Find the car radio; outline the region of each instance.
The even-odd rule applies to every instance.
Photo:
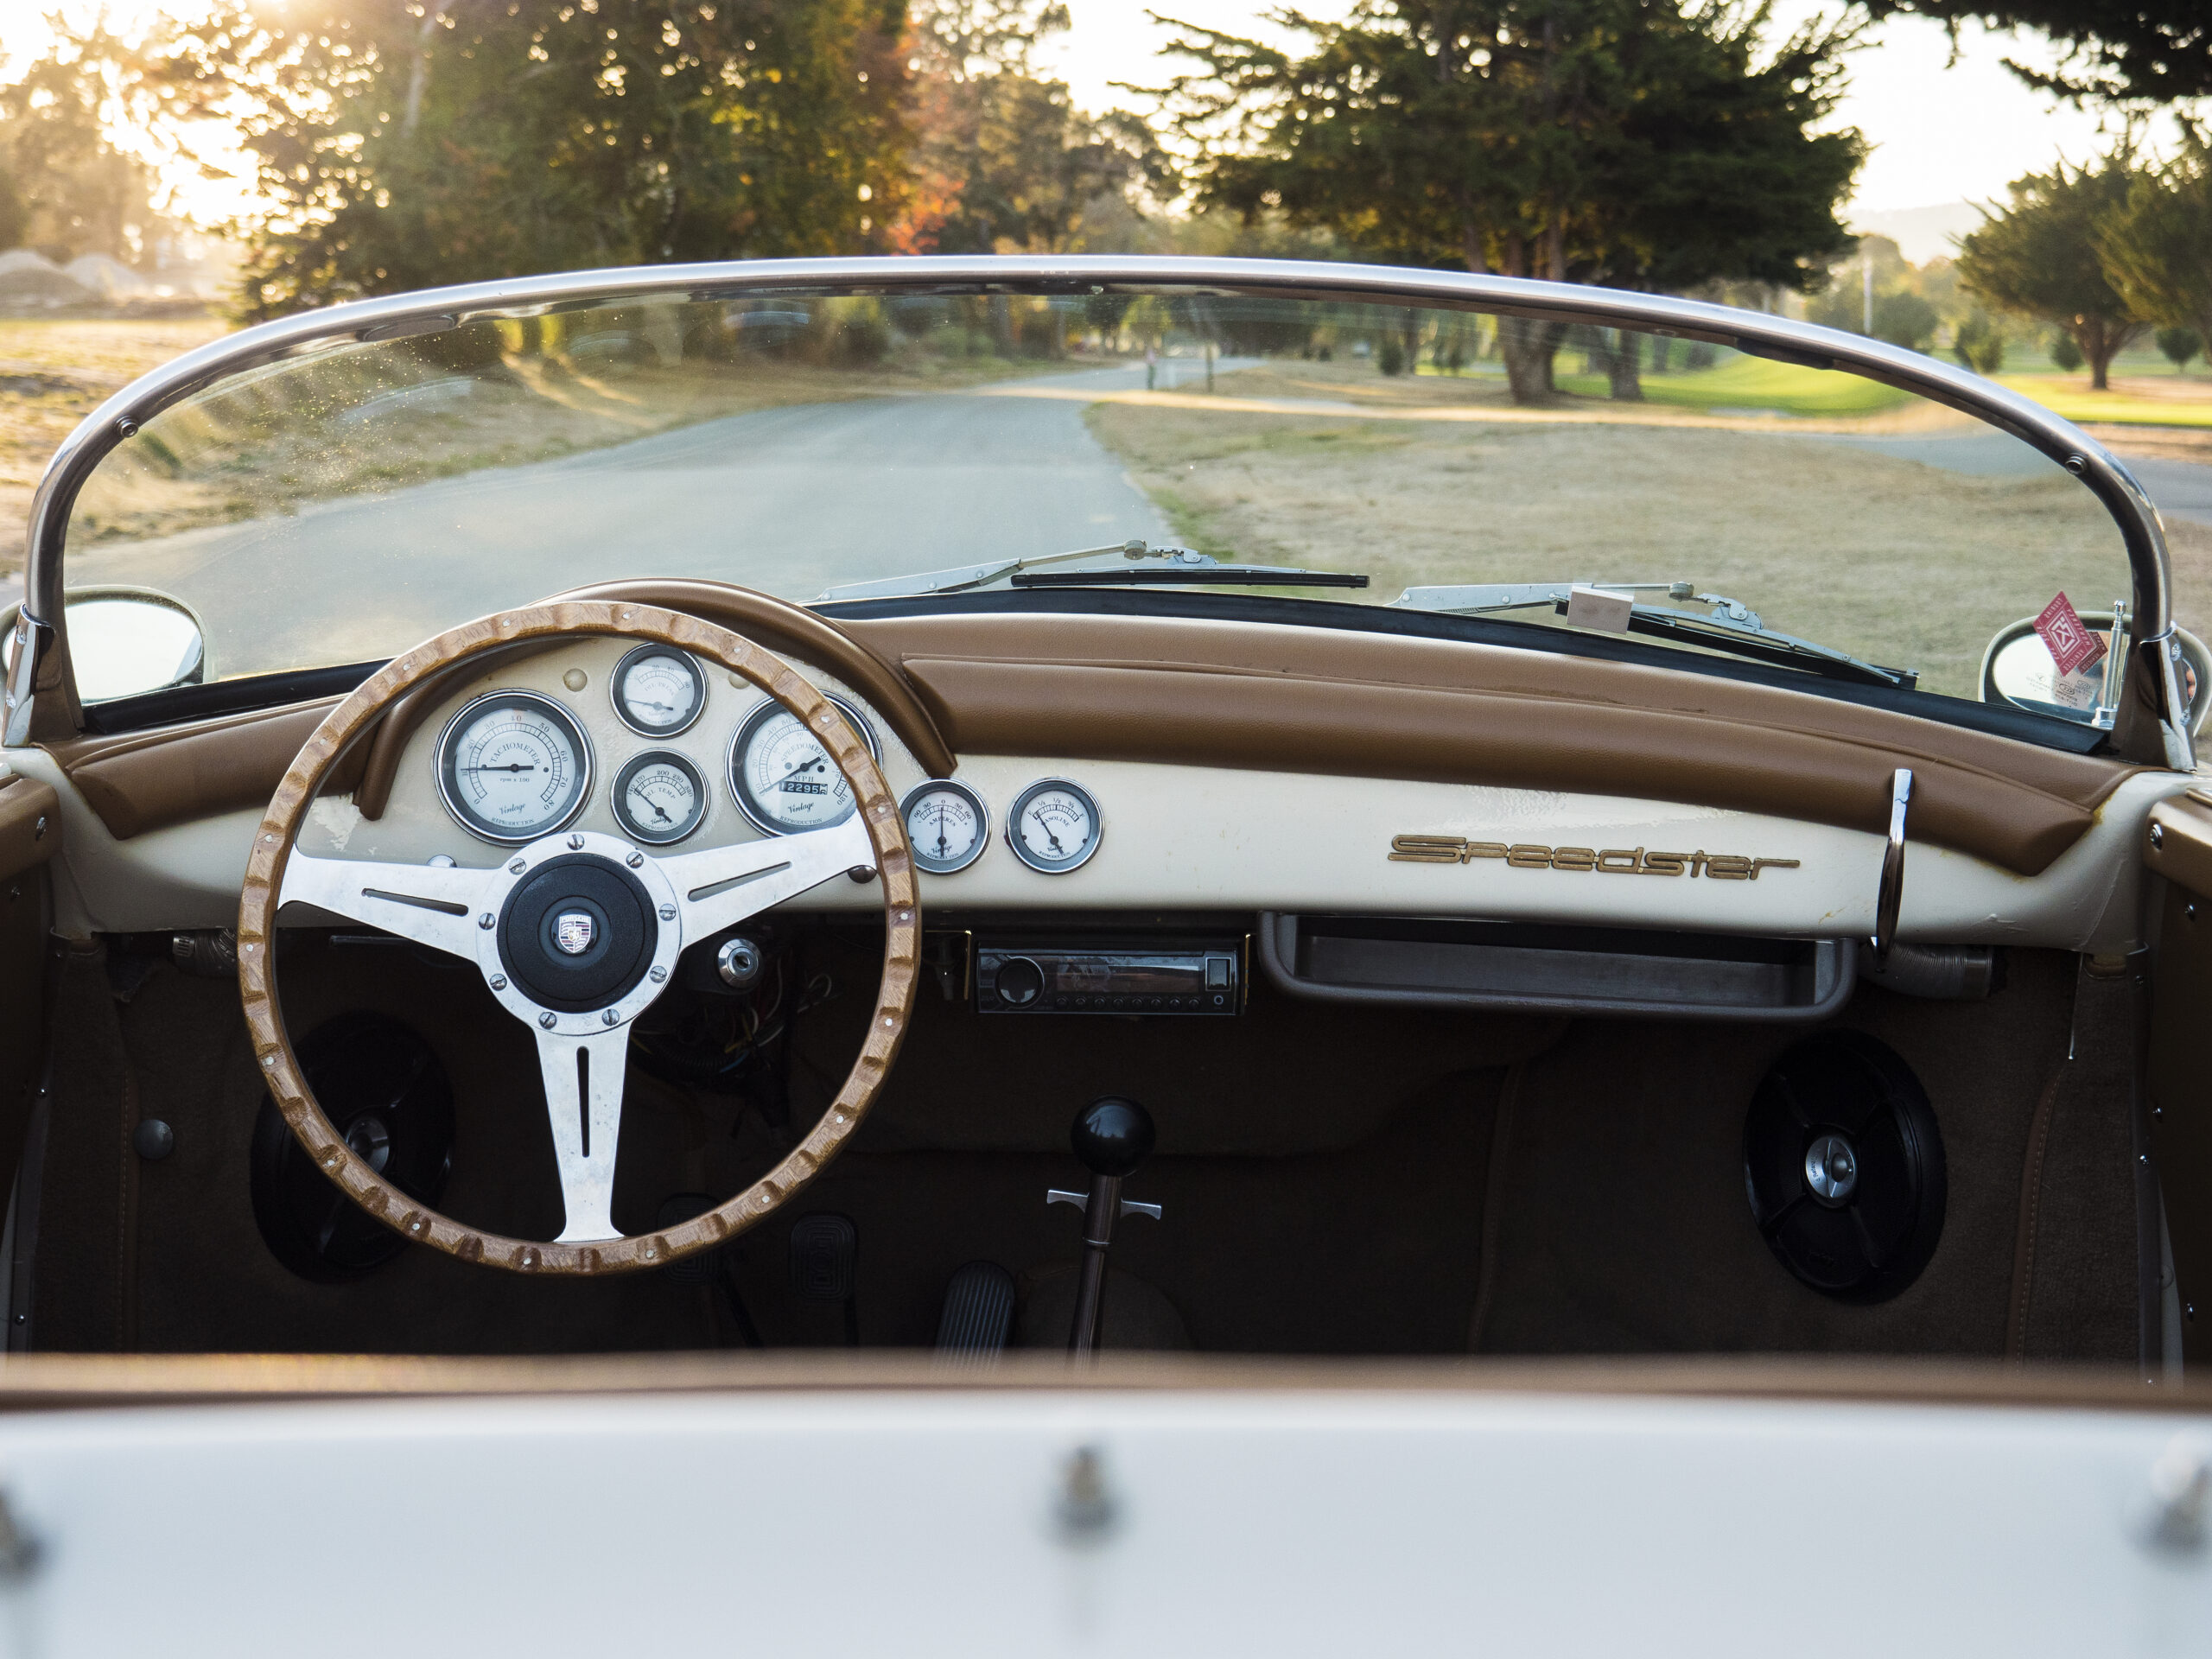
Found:
[[[1246,941],[1234,938],[1169,946],[1138,943],[1060,944],[1024,940],[979,940],[975,948],[974,1002],[978,1012],[1224,1015],[1241,1012],[1245,980]]]

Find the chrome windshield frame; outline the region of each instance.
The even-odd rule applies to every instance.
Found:
[[[210,343],[141,378],[91,413],[61,443],[41,476],[29,517],[24,613],[67,658],[62,600],[66,529],[78,492],[104,456],[162,410],[232,374],[339,338],[367,342],[442,330],[478,318],[523,318],[588,303],[677,298],[719,301],[768,295],[1015,294],[1078,296],[1114,285],[1204,290],[1228,296],[1438,305],[1541,321],[1629,328],[1722,346],[1811,367],[1845,370],[1934,401],[2006,431],[2081,479],[2120,527],[2131,566],[2139,645],[2157,645],[2166,760],[2177,769],[2193,769],[2193,747],[2178,709],[2169,557],[2158,512],[2126,467],[2094,440],[2046,408],[1965,370],[1882,341],[1765,314],[1677,297],[1492,276],[1353,264],[1122,256],[1024,255],[791,260],[665,265],[558,273],[362,300],[281,318]],[[2,742],[11,747],[27,741],[31,713],[29,698],[10,710]]]

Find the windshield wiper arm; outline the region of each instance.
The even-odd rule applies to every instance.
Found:
[[[1226,583],[1258,581],[1255,572],[1266,572],[1272,585],[1367,586],[1367,579],[1330,576],[1316,581],[1317,572],[1283,572],[1273,567],[1224,566],[1211,556],[1183,548],[1150,546],[1139,538],[1116,544],[1033,556],[1004,558],[970,565],[842,585],[823,591],[815,602],[915,596],[964,592],[1009,577],[1019,586],[1095,585],[1099,582],[1175,584],[1217,581]],[[1019,573],[1046,566],[1115,555],[1129,561],[1165,560],[1170,568],[1165,570],[1069,573],[1060,580],[1023,579]]]
[[[1699,645],[1744,657],[1802,669],[1828,677],[1909,690],[1916,687],[1917,671],[1883,667],[1829,646],[1767,628],[1758,613],[1741,602],[1717,594],[1696,592],[1693,583],[1676,582],[1659,583],[1569,582],[1464,585],[1408,588],[1393,604],[1398,607],[1462,614],[1541,608],[1568,615],[1574,587],[1593,588],[1605,595],[1652,592],[1712,607],[1709,613],[1700,614],[1633,602],[1627,608],[1625,631]]]

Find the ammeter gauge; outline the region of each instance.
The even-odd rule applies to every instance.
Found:
[[[947,779],[931,779],[909,792],[900,807],[916,867],[928,874],[948,874],[964,869],[979,859],[988,844],[989,820],[988,809],[978,794],[964,784]]]

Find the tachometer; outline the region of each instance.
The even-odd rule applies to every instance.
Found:
[[[592,762],[588,743],[577,722],[557,702],[536,693],[504,690],[477,698],[458,711],[442,734],[436,752],[440,791],[448,810],[461,825],[485,840],[520,843],[562,828],[579,812],[588,794]]]
[[[617,665],[612,683],[613,703],[619,716],[635,731],[650,737],[666,737],[683,731],[697,720],[706,703],[707,683],[702,671],[689,653],[662,645],[645,645],[627,652]]]
[[[729,782],[737,805],[755,825],[772,835],[825,828],[844,821],[855,810],[849,785],[820,742],[797,718],[775,702],[766,702],[755,709],[741,728],[732,746]],[[830,698],[878,759],[881,753],[876,737],[866,721],[841,698]]]
[[[1006,835],[1010,849],[1023,862],[1045,874],[1061,874],[1074,870],[1090,859],[1099,844],[1103,825],[1097,804],[1086,790],[1067,779],[1048,779],[1032,784],[1018,797],[1010,810]]]
[[[707,806],[708,792],[702,776],[688,758],[671,751],[647,751],[629,760],[616,776],[612,806],[620,826],[635,839],[651,844],[666,844],[683,839],[700,825]]]
[[[945,875],[965,868],[978,859],[988,845],[989,812],[980,797],[967,785],[952,780],[931,779],[910,791],[900,806],[916,866],[925,872]]]

